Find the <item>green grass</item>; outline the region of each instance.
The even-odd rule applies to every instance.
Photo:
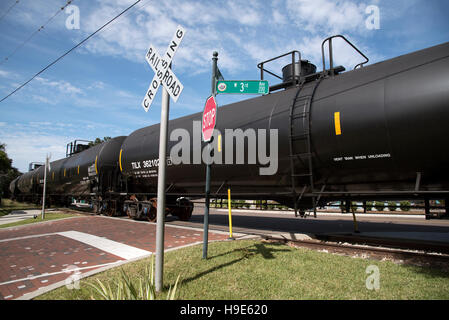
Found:
[[[164,279],[165,291],[157,297],[165,300],[167,288],[174,284],[178,275],[181,275],[176,298],[197,300],[218,299],[337,299],[449,299],[449,274],[440,270],[421,267],[400,265],[387,261],[370,260],[336,255],[305,249],[292,248],[287,245],[257,241],[256,240],[216,242],[209,245],[209,259],[202,260],[202,244],[165,253]],[[94,292],[86,283],[94,283],[96,278],[114,287],[114,279],[119,279],[122,268],[136,285],[151,260],[148,258],[97,274],[81,281],[79,290],[70,290],[62,287],[38,297],[36,299],[90,299]],[[365,282],[367,277],[366,268],[370,265],[376,265],[380,271],[380,289],[376,291],[366,289]]]
[[[57,212],[52,212],[50,213],[45,213],[45,218],[43,219],[41,218],[41,214],[39,213],[36,219],[32,218],[19,221],[7,224],[0,225],[0,228],[4,228],[9,227],[18,226],[30,224],[43,222],[53,220],[61,219],[76,216],[78,216],[78,214],[72,214]]]
[[[1,201],[0,212],[0,216],[6,215],[15,210],[37,209],[39,208],[37,205],[28,203],[23,203],[15,201],[13,201],[9,199],[2,199]]]

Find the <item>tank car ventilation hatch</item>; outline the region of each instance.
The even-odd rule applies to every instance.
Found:
[[[92,141],[84,140],[75,140],[75,141],[68,143],[66,147],[66,157],[72,156],[72,155],[83,151],[89,148],[90,147],[89,143],[92,143]],[[81,141],[82,142],[86,142],[89,144],[82,144],[78,143]]]
[[[257,65],[260,70],[260,80],[264,80],[264,72],[265,72],[281,80],[281,83],[270,86],[269,91],[271,92],[282,89],[286,89],[302,82],[307,82],[315,80],[321,77],[335,76],[346,70],[343,66],[334,66],[333,47],[332,41],[336,38],[339,38],[343,40],[365,59],[365,60],[356,65],[354,69],[362,68],[369,60],[358,48],[342,35],[335,35],[325,39],[321,46],[322,52],[323,70],[317,73],[316,66],[307,60],[302,60],[300,52],[295,50],[262,62]],[[282,77],[264,68],[267,63],[289,56],[291,57],[291,63],[282,68]],[[324,47],[327,42],[328,44],[329,68],[326,68],[326,57]]]
[[[291,82],[292,82],[293,78],[293,74],[294,74],[296,79],[305,78],[305,77],[316,73],[316,66],[308,61],[309,60],[301,60],[301,62],[295,62],[294,66],[295,66],[293,70],[292,65],[291,63],[287,65],[282,68],[282,72],[283,76],[282,79],[284,83]]]
[[[33,162],[29,163],[29,172],[39,168],[40,167],[44,165],[44,163],[40,162]]]

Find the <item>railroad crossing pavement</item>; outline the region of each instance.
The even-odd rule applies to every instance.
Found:
[[[152,223],[98,216],[81,216],[16,227],[5,228],[0,230],[0,299],[30,299],[39,294],[63,285],[74,287],[73,281],[78,279],[122,264],[149,256],[155,251],[156,224]],[[202,243],[203,232],[199,229],[167,225],[165,229],[165,247],[167,251],[186,246]],[[226,232],[212,231],[209,234],[209,241],[222,240],[229,238]]]
[[[21,210],[15,210],[10,213],[10,214],[3,216],[0,217],[0,225],[2,225],[17,222],[23,220],[32,218],[35,216],[40,216],[41,212],[41,210],[25,210],[27,211]]]

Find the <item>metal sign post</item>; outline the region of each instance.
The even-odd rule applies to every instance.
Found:
[[[45,207],[46,189],[47,171],[49,167],[49,160],[50,158],[48,154],[46,156],[46,160],[44,170],[44,180],[43,193],[42,208],[42,212],[41,217],[43,221],[45,217]]]
[[[157,215],[156,238],[156,253],[155,280],[156,291],[161,291],[163,286],[163,273],[164,251],[164,238],[165,216],[165,212],[166,208],[165,203],[165,189],[166,157],[167,142],[169,109],[169,102],[170,98],[166,89],[164,87],[162,98],[161,120],[160,127],[159,154],[158,186],[157,189]]]
[[[205,206],[204,219],[203,242],[203,254],[202,258],[207,260],[208,242],[209,217],[210,195],[210,165],[208,162],[206,169],[206,175],[205,198]],[[217,68],[218,52],[214,52],[212,60],[212,68],[211,91],[211,95],[215,101],[216,92]],[[208,144],[208,150],[210,153],[210,146],[211,140],[210,138],[207,140]],[[215,126],[216,118],[216,112],[213,121],[214,121],[213,125]],[[203,113],[203,124],[205,116]],[[202,125],[203,129],[204,129],[204,124]],[[203,133],[203,140],[204,138],[204,131]]]
[[[165,198],[165,183],[167,144],[170,95],[176,103],[183,89],[183,85],[171,70],[171,62],[185,34],[185,30],[179,25],[165,53],[164,57],[159,56],[158,52],[152,44],[146,54],[145,58],[155,73],[141,106],[147,111],[152,103],[161,84],[164,86],[162,97],[161,116],[160,131],[159,150],[158,186],[157,189],[157,215],[156,238],[156,254],[155,277],[155,288],[157,292],[161,291],[163,287],[164,238],[165,216],[166,207]]]

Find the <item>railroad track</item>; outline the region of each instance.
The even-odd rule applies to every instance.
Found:
[[[438,252],[439,247],[431,248],[430,246],[427,251],[408,249],[401,249],[389,247],[388,241],[384,241],[384,246],[363,245],[347,243],[342,243],[319,240],[293,240],[271,235],[263,237],[266,241],[274,241],[283,242],[295,247],[302,247],[324,252],[356,257],[380,260],[389,260],[398,263],[409,264],[413,265],[437,267],[449,272],[449,254]]]

